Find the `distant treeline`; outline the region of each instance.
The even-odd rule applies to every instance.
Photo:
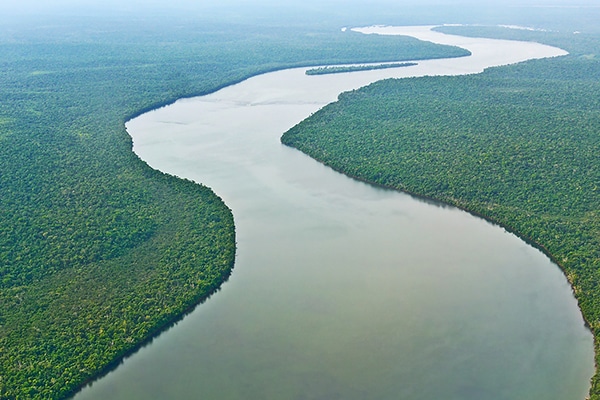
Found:
[[[417,63],[411,62],[407,62],[405,63],[379,64],[371,65],[364,65],[342,66],[332,66],[320,67],[306,70],[305,75],[322,75],[340,73],[363,71],[376,70],[392,68],[406,67],[418,65]]]
[[[333,168],[355,178],[455,205],[500,224],[546,252],[561,266],[571,284],[584,316],[596,338],[596,364],[599,365],[600,308],[600,58],[592,56],[600,54],[600,36],[549,33],[508,31],[515,38],[526,38],[560,45],[572,54],[566,57],[540,60],[487,70],[483,74],[452,77],[429,77],[382,81],[340,96],[339,101],[327,106],[283,135],[282,143],[297,148]],[[600,381],[597,373],[592,380],[591,399],[600,399]],[[479,27],[451,30],[481,36],[491,33]]]

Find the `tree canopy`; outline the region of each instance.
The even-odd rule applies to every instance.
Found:
[[[219,197],[206,187],[154,171],[132,153],[132,143],[123,126],[126,119],[184,97],[208,93],[258,73],[293,66],[392,61],[398,58],[439,57],[464,54],[464,50],[421,43],[411,38],[383,38],[323,28],[262,28],[258,26],[160,17],[126,19],[58,17],[52,20],[35,19],[32,24],[3,25],[0,29],[0,279],[0,397],[10,399],[40,398],[64,398],[88,381],[112,366],[219,288],[231,273],[235,252],[235,235],[232,214]]]
[[[339,171],[361,180],[449,203],[500,224],[549,254],[562,268],[571,284],[584,316],[596,337],[596,361],[598,365],[600,326],[600,298],[597,291],[600,277],[600,137],[600,62],[596,56],[600,49],[600,36],[533,32],[518,32],[503,29],[502,34],[563,45],[572,55],[555,59],[545,59],[486,70],[483,74],[452,77],[429,77],[382,81],[342,95],[337,102],[327,106],[283,135],[282,142],[298,149]],[[488,30],[476,27],[443,29],[462,34],[498,36],[498,29]],[[591,398],[600,399],[600,384],[597,373],[593,379]]]

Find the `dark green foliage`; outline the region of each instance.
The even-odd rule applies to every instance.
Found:
[[[480,75],[453,77],[431,77],[383,81],[341,96],[338,102],[330,105],[284,134],[281,142],[297,148],[337,170],[362,180],[405,191],[458,206],[496,222],[543,249],[559,263],[571,283],[584,315],[595,335],[597,360],[600,334],[600,299],[598,292],[600,273],[600,60],[595,57],[581,57],[582,51],[594,55],[600,46],[600,39],[572,37],[561,40],[574,55],[555,59],[533,61],[513,66],[491,69]],[[600,382],[597,374],[593,379],[592,399],[600,399]]]
[[[234,261],[235,241],[232,215],[222,201],[207,188],[153,171],[131,152],[131,140],[124,129],[124,121],[133,116],[181,97],[207,93],[257,73],[289,66],[386,61],[409,57],[429,57],[465,54],[461,49],[444,48],[405,38],[383,38],[348,32],[221,25],[205,21],[195,21],[130,18],[123,22],[93,19],[44,21],[16,26],[2,25],[0,36],[0,399],[62,398],[136,348],[217,289],[229,275]]]

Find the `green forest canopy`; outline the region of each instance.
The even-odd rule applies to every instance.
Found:
[[[545,251],[561,266],[572,285],[582,311],[595,336],[597,366],[599,362],[600,314],[600,165],[600,36],[520,31],[496,28],[466,27],[444,27],[444,31],[467,35],[534,40],[560,46],[572,53],[567,57],[540,60],[486,70],[483,74],[453,77],[430,77],[382,81],[342,95],[337,102],[327,106],[283,135],[282,142],[298,149],[339,171],[358,179],[456,205],[504,226]],[[591,399],[600,399],[600,380],[597,372],[592,381]]]
[[[235,237],[231,212],[209,188],[152,170],[132,153],[132,141],[125,131],[124,122],[135,115],[184,97],[208,93],[258,73],[288,67],[466,55],[464,50],[419,42],[410,38],[385,38],[322,28],[261,28],[256,26],[180,20],[142,19],[119,20],[87,18],[60,19],[13,27],[3,26],[0,32],[0,237],[0,397],[9,399],[36,398],[63,398],[109,367],[216,290],[229,276],[234,261]]]

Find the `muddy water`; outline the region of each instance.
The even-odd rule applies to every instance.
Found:
[[[237,261],[232,277],[218,294],[105,377],[79,393],[76,399],[429,399],[584,399],[593,373],[593,344],[567,282],[557,265],[510,233],[457,209],[421,202],[403,194],[374,188],[334,172],[278,142],[282,133],[344,92],[386,77],[475,73],[488,66],[565,54],[561,50],[537,44],[457,37],[430,32],[428,28],[377,28],[379,33],[411,34],[422,39],[468,47],[474,56],[460,59],[422,61],[415,67],[308,77],[301,68],[261,75],[207,96],[183,100],[130,121],[126,127],[134,139],[134,151],[154,168],[211,186],[234,211],[238,242]]]

